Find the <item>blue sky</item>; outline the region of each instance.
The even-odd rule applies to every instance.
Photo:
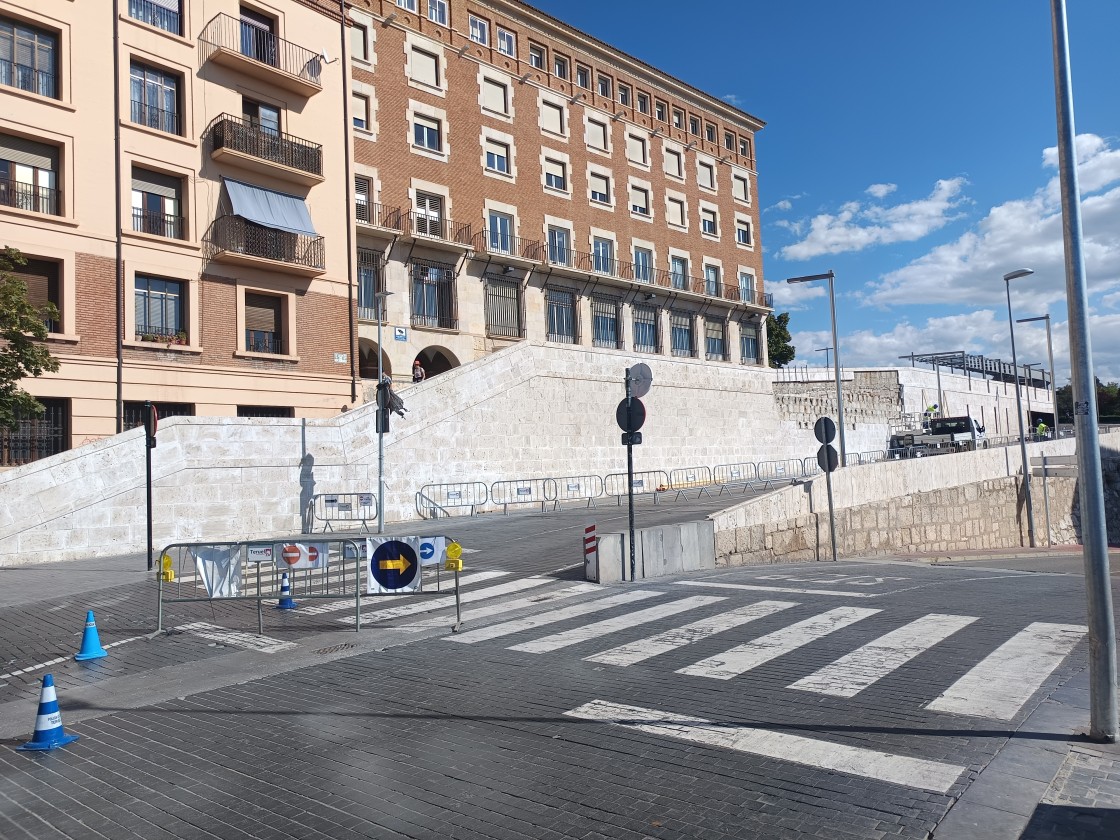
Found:
[[[660,0],[536,0],[533,5],[768,122],[757,138],[764,274],[778,311],[789,311],[798,363],[822,364],[831,341],[826,283],[787,286],[785,277],[836,271],[836,311],[844,365],[895,365],[902,354],[963,350],[1011,360],[1003,273],[1025,266],[1037,273],[1011,284],[1015,319],[1051,314],[1057,383],[1065,384],[1069,371],[1064,263],[1056,159],[1056,128],[1049,0],[855,0],[742,0],[707,8]],[[1120,32],[1120,0],[1068,0],[1068,11],[1095,372],[1104,381],[1120,379],[1120,73],[1116,61],[1116,40]],[[1016,327],[1020,363],[1046,361],[1042,323]]]

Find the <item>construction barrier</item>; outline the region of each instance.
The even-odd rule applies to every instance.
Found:
[[[470,508],[470,516],[474,515],[478,507],[486,504],[489,499],[487,484],[481,482],[459,482],[453,483],[424,485],[417,494],[417,511],[425,519],[425,509],[429,511],[432,518],[438,518],[440,511],[447,512],[448,508],[465,507]]]
[[[310,516],[310,532],[315,533],[315,523],[322,523],[323,531],[333,531],[336,524],[353,526],[357,523],[359,532],[372,533],[369,522],[377,523],[377,503],[374,493],[334,493],[313,495],[309,504]]]
[[[632,488],[635,495],[644,494],[653,494],[653,502],[657,503],[658,494],[669,490],[669,478],[668,473],[662,470],[633,472]],[[604,479],[605,495],[615,497],[620,506],[622,497],[628,496],[629,488],[627,483],[628,473],[618,473],[607,475]]]
[[[553,495],[554,509],[560,509],[560,502],[567,501],[586,500],[586,506],[591,508],[595,499],[601,497],[604,492],[604,483],[602,478],[596,475],[586,475],[584,476],[570,476],[553,478]]]
[[[546,502],[551,500],[555,497],[552,479],[544,478],[494,482],[490,487],[489,492],[490,503],[497,505],[501,505],[504,513],[508,515],[508,507],[512,504],[539,504],[543,514]]]

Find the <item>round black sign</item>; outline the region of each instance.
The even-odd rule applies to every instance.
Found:
[[[838,468],[839,460],[837,450],[832,446],[828,444],[824,444],[818,449],[817,458],[818,464],[823,471],[830,473],[834,471]]]
[[[816,422],[814,426],[814,433],[817,441],[823,444],[831,443],[836,438],[836,426],[833,420],[828,417],[821,417]]]
[[[420,568],[416,553],[412,547],[403,542],[391,540],[377,546],[370,561],[371,574],[383,589],[392,590],[408,588],[416,578]]]
[[[638,398],[631,398],[630,416],[631,422],[628,426],[627,419],[627,403],[626,399],[621,400],[616,410],[616,419],[619,426],[623,431],[629,432],[633,432],[641,429],[644,424],[646,417],[646,412],[643,404]]]

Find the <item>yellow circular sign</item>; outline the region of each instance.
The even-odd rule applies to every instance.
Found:
[[[458,560],[462,555],[462,548],[460,544],[456,542],[450,542],[446,548],[446,554],[449,559],[454,560]]]
[[[172,569],[173,565],[173,560],[169,555],[165,554],[161,556],[161,566],[164,571],[168,571]]]

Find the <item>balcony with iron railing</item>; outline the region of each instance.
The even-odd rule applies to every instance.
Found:
[[[322,63],[321,55],[284,39],[260,27],[227,14],[218,14],[205,27],[199,37],[203,61],[207,60],[307,97],[322,91],[321,75]]]
[[[474,245],[471,225],[467,223],[458,223],[446,218],[436,216],[429,212],[415,210],[408,213],[409,229],[413,235],[432,239],[446,244],[455,246],[455,250],[472,249]]]
[[[31,66],[13,62],[7,59],[0,59],[0,85],[12,87],[46,97],[58,99],[56,74],[37,69]]]
[[[308,277],[320,276],[325,270],[325,249],[323,237],[292,233],[252,223],[238,216],[226,215],[214,220],[205,238],[210,258],[215,261],[260,267],[267,266],[273,270]]]
[[[281,132],[264,128],[258,122],[225,113],[216,118],[207,130],[212,159],[225,162],[251,171],[274,176],[306,186],[312,186],[324,181],[322,148],[321,144]]]
[[[355,203],[355,218],[359,224],[400,232],[403,232],[404,221],[410,216],[400,208],[358,199]]]
[[[182,35],[180,10],[168,8],[164,5],[155,3],[150,0],[128,0],[128,16],[133,19],[173,34]]]
[[[135,341],[166,344],[186,345],[188,340],[186,331],[181,327],[156,326],[137,323],[135,330]]]
[[[539,263],[544,261],[547,249],[546,244],[542,241],[518,237],[503,233],[497,230],[485,229],[475,237],[474,250],[496,256],[506,257],[512,260],[522,260],[528,262]]]
[[[180,120],[178,112],[159,108],[137,100],[131,100],[131,122],[138,125],[175,135],[180,135]]]
[[[186,228],[183,217],[135,208],[132,209],[132,231],[162,237],[181,240],[186,237]]]
[[[246,329],[245,346],[245,352],[283,355],[282,337],[281,333],[263,330]]]
[[[56,216],[60,214],[60,190],[42,187],[5,178],[0,178],[0,206],[8,207]]]

